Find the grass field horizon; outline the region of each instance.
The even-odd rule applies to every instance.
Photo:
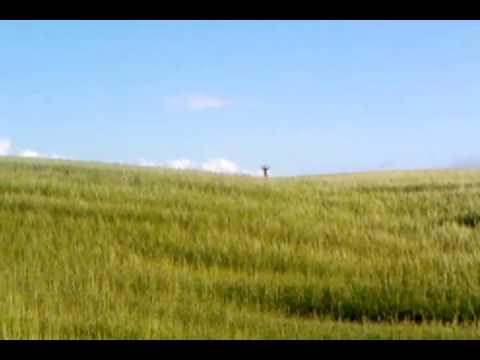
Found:
[[[363,339],[480,338],[480,223],[480,170],[460,169],[373,172],[264,178],[213,174],[206,172],[83,162],[0,157],[0,269],[3,281],[0,287],[0,338],[77,339]]]

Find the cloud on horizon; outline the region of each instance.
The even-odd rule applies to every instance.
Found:
[[[201,168],[202,170],[207,171],[218,173],[229,173],[227,174],[241,173],[241,172],[238,166],[234,163],[228,160],[221,158],[219,159],[215,159],[209,160],[202,165]]]
[[[144,167],[159,167],[176,169],[181,170],[197,170],[222,174],[239,174],[253,176],[261,176],[262,174],[260,170],[256,171],[257,172],[241,169],[235,162],[222,158],[218,158],[210,159],[202,163],[197,164],[190,159],[186,158],[165,161],[161,162],[144,159],[143,158],[138,160],[135,164]],[[29,158],[58,159],[69,160],[73,160],[73,159],[58,155],[50,155],[41,153],[31,149],[27,149],[16,152],[12,152],[12,142],[8,139],[4,138],[0,138],[0,155],[9,155],[18,157]]]
[[[231,161],[223,158],[211,159],[199,165],[195,164],[192,160],[184,158],[182,159],[160,162],[141,159],[137,162],[137,165],[145,167],[160,167],[177,169],[182,170],[198,170],[222,174],[240,174],[253,176],[257,176],[261,175],[260,172],[254,172],[240,169],[238,165]]]
[[[194,168],[194,165],[192,161],[188,159],[180,159],[178,160],[168,161],[167,163],[169,167],[171,167],[175,169],[189,169]]]
[[[31,150],[24,150],[15,155],[16,156],[28,158],[39,158],[57,160],[73,160],[70,158],[59,155],[54,155],[42,154],[38,152]]]
[[[0,156],[4,156],[8,155],[16,157],[33,158],[57,159],[69,160],[70,158],[59,155],[52,155],[42,154],[36,151],[30,149],[26,149],[21,151],[15,152],[12,151],[13,146],[11,140],[4,138],[0,138]]]
[[[4,138],[0,138],[0,156],[3,155],[8,155],[10,151],[11,147],[11,141],[8,139]]]
[[[25,150],[18,153],[19,158],[20,157],[24,157],[33,158],[41,157],[39,153],[31,150]]]

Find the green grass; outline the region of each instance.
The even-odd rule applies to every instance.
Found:
[[[172,339],[284,339],[480,338],[480,171],[430,171],[378,173],[271,179],[215,175],[205,173],[68,162],[0,158],[0,338],[13,339],[98,339]]]

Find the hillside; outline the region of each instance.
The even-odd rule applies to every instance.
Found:
[[[476,323],[480,310],[480,226],[475,215],[480,212],[480,171],[438,171],[359,174],[297,178],[261,178],[71,162],[0,158],[0,338],[200,338],[480,338],[480,329]]]

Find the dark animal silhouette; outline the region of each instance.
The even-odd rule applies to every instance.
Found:
[[[260,168],[262,168],[264,175],[264,177],[268,177],[268,171],[270,168],[269,166],[265,165],[264,165]]]

